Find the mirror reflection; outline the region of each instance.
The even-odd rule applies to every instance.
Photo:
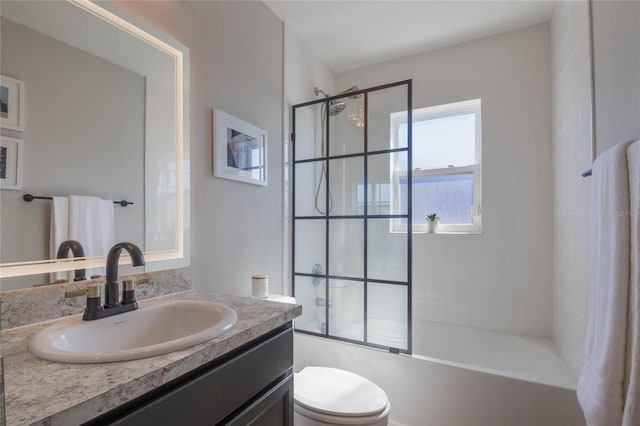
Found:
[[[77,252],[66,251],[66,257],[102,258],[113,244],[122,241],[131,241],[147,252],[164,252],[178,249],[178,183],[176,104],[176,58],[145,41],[70,2],[31,2],[5,1],[2,8],[0,25],[2,58],[0,74],[24,82],[24,130],[20,131],[2,127],[2,135],[22,140],[22,189],[2,189],[2,200],[0,262],[3,266],[20,262],[42,263],[56,258],[63,242],[71,240],[82,246],[84,257]],[[76,274],[65,272],[2,279],[2,291],[50,282],[59,279],[73,280]],[[105,273],[99,268],[86,270],[86,276]],[[22,196],[28,193],[40,198],[27,203]],[[121,205],[113,202],[127,199],[131,204]]]

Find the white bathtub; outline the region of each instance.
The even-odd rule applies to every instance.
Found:
[[[296,372],[308,365],[329,366],[346,369],[366,377],[381,386],[388,394],[392,407],[391,416],[392,424],[423,426],[499,426],[532,425],[549,426],[583,425],[584,421],[575,393],[576,380],[569,372],[550,341],[526,338],[471,328],[414,320],[413,356],[397,355],[374,349],[296,333],[294,355]]]
[[[416,320],[413,324],[413,351],[414,357],[431,361],[444,363],[454,366],[528,381],[568,389],[575,391],[578,380],[571,373],[552,342],[548,340],[525,337],[473,328],[427,321]]]

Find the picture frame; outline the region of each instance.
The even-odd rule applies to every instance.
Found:
[[[0,75],[0,128],[19,131],[24,131],[25,91],[25,82],[3,75]]]
[[[18,190],[22,189],[22,140],[5,136],[0,136],[0,189],[5,190]]]
[[[262,186],[268,186],[268,143],[266,131],[220,110],[216,109],[213,112],[214,145],[213,154],[214,176]]]

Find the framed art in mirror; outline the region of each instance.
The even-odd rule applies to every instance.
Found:
[[[11,130],[24,131],[24,82],[4,75],[0,75],[0,127]]]
[[[253,125],[220,110],[216,109],[213,113],[214,133],[214,176],[264,186],[268,185],[267,166],[267,132]]]
[[[22,188],[22,140],[10,137],[2,136],[0,142],[0,189],[5,189],[18,190]]]

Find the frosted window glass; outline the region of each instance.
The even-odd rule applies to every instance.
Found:
[[[473,202],[473,183],[474,177],[472,173],[463,173],[461,174],[454,174],[427,176],[413,176],[413,224],[419,224],[424,223],[425,216],[436,211],[442,224],[473,224],[472,212]],[[404,207],[407,202],[407,178],[400,179],[401,187],[401,199]]]

